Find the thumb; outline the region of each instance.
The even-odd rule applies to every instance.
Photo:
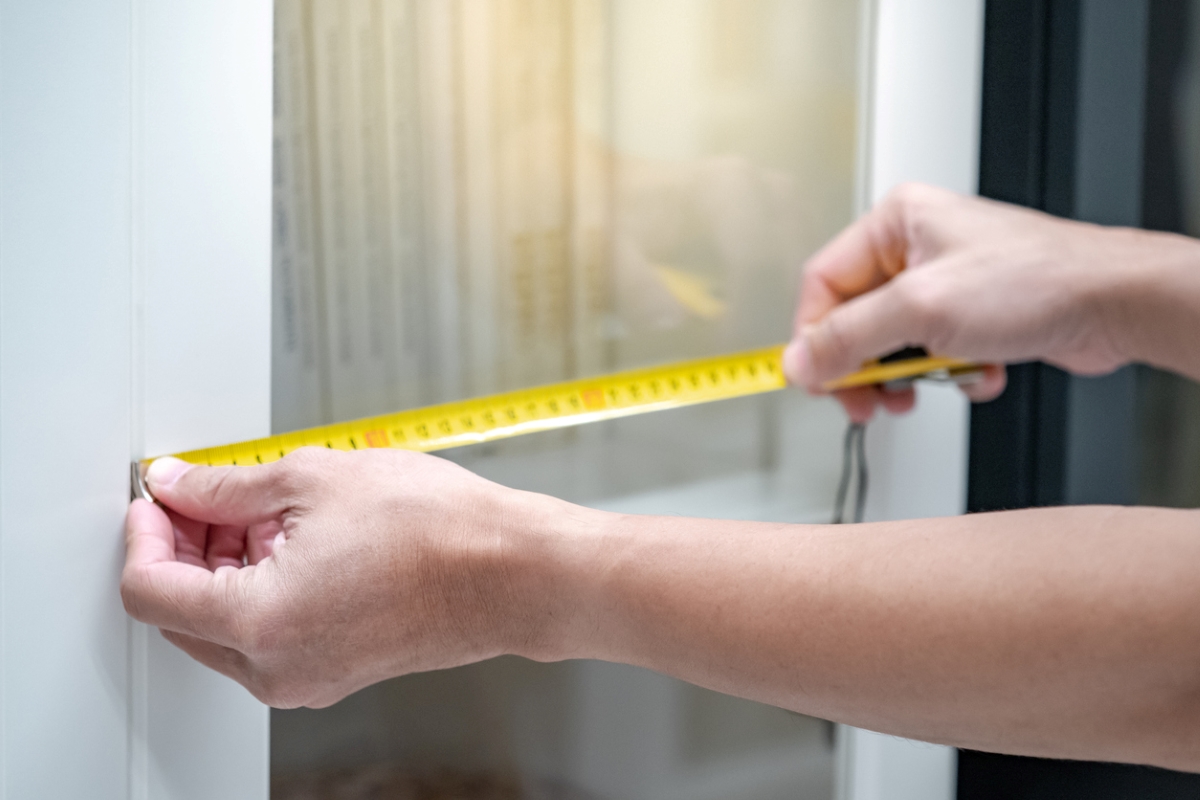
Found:
[[[147,471],[146,482],[154,497],[173,510],[191,519],[203,522],[226,525],[250,525],[276,519],[291,506],[285,479],[285,466],[281,461],[265,465],[211,467],[194,465],[169,457],[155,460]]]
[[[876,289],[854,298],[832,309],[820,320],[801,329],[785,354],[785,370],[793,383],[802,385],[813,391],[820,391],[823,384],[856,371],[867,361],[906,346],[923,344],[916,318],[905,312],[905,306],[896,289],[898,282],[892,281]]]

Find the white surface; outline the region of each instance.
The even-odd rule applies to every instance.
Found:
[[[267,432],[269,408],[270,1],[0,0],[0,624],[0,798],[266,798],[268,714],[240,688],[187,662],[125,618],[117,591],[131,455]]]
[[[859,729],[844,727],[840,729],[840,746],[843,757],[838,771],[839,795],[857,800],[951,800],[956,796],[957,757],[954,749],[889,736]]]
[[[977,191],[982,71],[984,0],[876,0],[872,34],[876,42],[869,78],[873,91],[868,144],[863,153],[868,161],[868,197],[875,202],[895,186],[906,181],[923,181],[973,195]],[[965,511],[969,409],[966,400],[950,386],[921,386],[917,410],[903,418],[879,418],[867,432],[868,461],[872,468],[867,519],[877,520],[956,515]],[[919,744],[843,727],[839,737],[842,764],[838,789],[840,800],[950,800],[954,797],[956,760],[953,749]]]
[[[875,0],[877,8],[874,30],[876,45],[873,72],[873,125],[870,148],[870,198],[879,200],[890,188],[907,181],[922,181],[969,193],[977,192],[978,173],[984,12],[984,0]]]
[[[127,784],[127,623],[116,592],[123,515],[128,494],[130,349],[129,336],[129,3],[118,0],[0,0],[0,586],[0,685],[0,796],[8,799],[125,797]]]
[[[911,519],[959,515],[965,512],[968,462],[969,408],[962,394],[953,385],[925,383],[918,385],[918,408],[913,414],[892,418],[879,417],[867,430],[867,460],[871,470],[866,517],[867,521]]]
[[[153,455],[267,435],[270,431],[270,277],[273,3],[268,0],[143,0],[137,6],[134,82],[135,199],[134,210],[135,297],[144,302],[143,328],[135,331],[135,353],[141,353],[140,413],[144,424],[141,455]],[[132,797],[153,799],[267,798],[269,711],[235,683],[199,665],[140,624],[134,627]]]
[[[562,767],[570,783],[598,797],[634,800],[812,800],[828,798],[833,794],[833,763],[825,742],[811,740],[816,721],[798,719],[794,736],[709,760],[692,760],[685,751],[688,694],[698,690],[651,671],[613,663],[587,661],[571,664],[575,689],[572,699],[580,725],[569,726],[567,737],[572,746]]]

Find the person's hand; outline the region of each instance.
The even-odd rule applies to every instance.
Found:
[[[514,568],[536,544],[530,533],[546,498],[504,489],[441,459],[402,451],[338,452],[307,448],[267,466],[210,468],[189,466],[172,458],[155,461],[148,475],[148,487],[168,511],[142,500],[133,502],[127,517],[127,559],[120,590],[130,615],[162,629],[164,637],[204,664],[238,681],[262,701],[277,707],[325,706],[366,685],[397,675],[460,665],[497,655],[522,638],[529,617],[515,593]]]
[[[963,388],[974,401],[990,400],[1002,393],[1005,383],[1004,363],[1041,359],[1078,373],[1099,374],[1115,369],[1127,360],[1116,334],[1118,309],[1111,301],[1125,271],[1137,262],[1141,232],[1106,228],[1057,219],[1041,213],[922,185],[906,185],[895,191],[808,261],[793,340],[785,355],[785,370],[792,382],[819,393],[821,384],[859,369],[863,362],[909,346],[923,346],[934,354],[990,363],[980,381]],[[913,391],[889,392],[877,387],[864,387],[836,393],[854,421],[866,421],[880,403],[890,411],[905,411],[914,404]]]

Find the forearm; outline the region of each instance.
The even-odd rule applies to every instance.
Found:
[[[1126,229],[1110,229],[1101,237],[1094,237],[1088,245],[1099,249],[1094,258],[1107,260],[1113,267],[1111,273],[1117,279],[1107,283],[1100,311],[1128,361],[1147,363],[1200,380],[1200,241],[1177,235]]]
[[[643,665],[714,689],[877,730],[962,746],[1048,756],[1121,760],[1200,770],[1200,520],[1193,512],[1075,508],[881,524],[842,528],[573,514],[551,536],[538,593],[555,597],[524,654],[547,660],[586,657]]]

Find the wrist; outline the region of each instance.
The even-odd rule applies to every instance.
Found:
[[[545,662],[583,656],[579,632],[596,627],[590,618],[596,608],[596,580],[603,572],[601,563],[605,549],[603,542],[614,515],[565,502],[551,497],[523,492],[512,492],[508,499],[507,521],[500,546],[499,566],[504,578],[507,608],[501,608],[499,625],[505,639],[501,646],[502,652]]]
[[[1185,236],[1129,229],[1111,229],[1105,254],[1113,265],[1112,279],[1105,288],[1102,317],[1123,363],[1141,362],[1195,375],[1195,351],[1196,321],[1200,316],[1200,242]]]

